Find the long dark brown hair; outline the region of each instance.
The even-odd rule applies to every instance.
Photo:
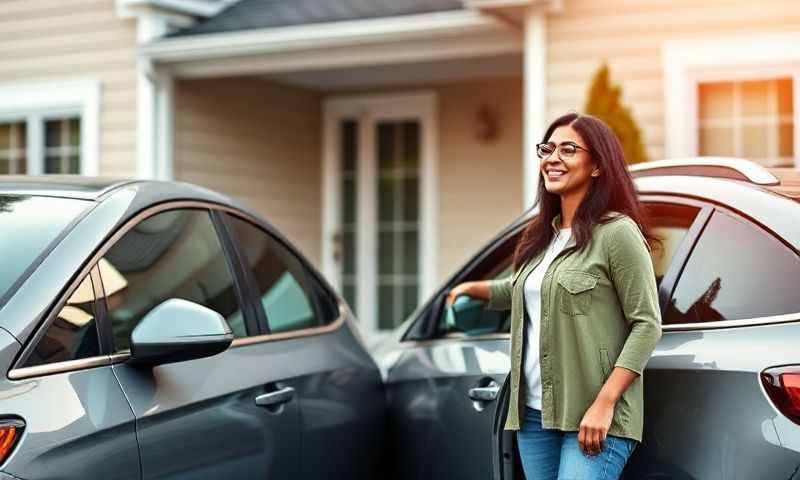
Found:
[[[600,218],[608,211],[616,211],[627,215],[636,222],[649,244],[659,241],[657,237],[650,233],[645,211],[637,197],[632,178],[628,170],[621,144],[611,128],[603,121],[593,116],[571,112],[554,120],[547,129],[542,142],[547,142],[556,128],[569,125],[580,135],[602,173],[597,177],[591,177],[591,185],[576,211],[572,220],[571,225],[576,244],[571,250],[581,250],[589,243],[593,226],[609,220]],[[518,269],[548,246],[554,234],[551,224],[554,217],[561,212],[561,197],[546,190],[543,176],[539,175],[537,200],[540,207],[540,213],[533,218],[525,229],[516,247],[514,258],[514,270]]]

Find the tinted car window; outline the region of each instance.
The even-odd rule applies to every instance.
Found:
[[[0,195],[0,250],[3,254],[3,262],[0,271],[0,306],[4,303],[11,292],[11,288],[24,274],[32,264],[58,236],[82,211],[91,206],[92,202],[82,200],[35,196],[13,195]]]
[[[251,223],[234,216],[229,216],[230,224],[243,252],[245,263],[252,273],[255,280],[259,303],[263,308],[270,332],[284,332],[317,326],[332,320],[335,316],[330,300],[325,302],[325,296],[310,274],[294,254],[271,235]],[[319,300],[320,313],[317,313],[315,300]]]
[[[34,350],[24,363],[25,367],[86,358],[100,355],[99,345],[95,317],[95,298],[92,281],[88,275],[70,297],[60,311],[53,322],[49,325],[44,336],[39,340]]]
[[[209,214],[206,210],[176,210],[160,213],[146,219],[127,232],[107,253],[98,266],[102,277],[115,345],[117,351],[128,349],[131,332],[146,314],[162,302],[174,298],[185,299],[207,307],[219,313],[228,320],[235,336],[242,337],[247,335],[231,272]]]
[[[660,241],[652,243],[651,257],[653,261],[657,284],[660,285],[662,278],[667,271],[677,250],[700,211],[700,208],[686,205],[667,203],[654,203],[644,203],[650,221],[651,231]]]
[[[514,249],[519,236],[515,235],[502,243],[485,258],[462,277],[458,282],[506,278],[513,273],[512,266]],[[485,309],[478,312],[479,318],[471,322],[470,331],[464,331],[456,326],[448,325],[446,312],[443,306],[438,316],[439,321],[437,330],[442,334],[449,336],[460,336],[464,334],[506,333],[510,332],[510,312]]]
[[[795,253],[767,232],[743,220],[716,210],[710,218],[679,279],[664,324],[674,324],[744,319],[800,312],[800,299],[794,287],[800,279],[800,260]]]

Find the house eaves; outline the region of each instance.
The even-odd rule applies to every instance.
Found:
[[[406,41],[508,33],[509,27],[491,16],[472,10],[456,10],[450,11],[367,19],[298,25],[186,36],[168,37],[155,40],[139,47],[140,55],[157,63],[168,63],[275,53],[280,52],[298,52],[383,43],[400,43]]]

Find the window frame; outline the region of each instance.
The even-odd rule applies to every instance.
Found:
[[[697,91],[699,83],[721,81],[762,80],[789,76],[793,83],[794,147],[794,166],[800,168],[800,55],[789,46],[800,43],[800,33],[794,32],[772,33],[747,34],[696,39],[683,39],[667,41],[663,44],[664,104],[665,157],[676,158],[696,156],[699,149],[699,101]]]
[[[714,322],[700,322],[666,325],[662,325],[663,333],[693,331],[701,331],[729,328],[757,326],[793,322],[800,320],[800,312],[794,312],[778,315],[758,316],[749,318],[732,320],[725,320]],[[761,234],[771,236],[786,247],[800,258],[800,251],[780,236],[753,218],[744,213],[724,205],[714,204],[711,208],[703,224],[702,229],[692,243],[692,248],[684,259],[681,268],[682,272],[712,215],[718,211],[743,222]],[[672,301],[675,288],[680,280],[680,274],[675,279],[668,302]],[[666,303],[662,307],[662,317],[665,313]]]
[[[271,228],[252,215],[224,204],[203,200],[171,200],[166,202],[149,205],[129,218],[110,235],[103,244],[76,274],[60,296],[54,299],[43,318],[18,354],[7,374],[8,379],[19,380],[53,374],[69,372],[123,363],[131,357],[129,353],[114,353],[112,347],[113,341],[107,318],[107,309],[104,290],[96,290],[103,285],[98,270],[92,278],[96,297],[105,299],[96,303],[101,305],[96,320],[101,340],[101,356],[84,359],[23,368],[18,366],[45,333],[46,329],[83,279],[97,269],[97,263],[124,234],[140,222],[163,211],[190,208],[208,210],[213,222],[215,212],[227,212],[245,219],[271,233],[286,245],[286,241]],[[332,296],[338,309],[338,316],[329,324],[312,329],[276,334],[256,335],[235,339],[230,348],[235,348],[246,345],[330,332],[337,330],[344,324],[349,312],[338,296],[331,294],[330,288],[318,274],[314,268],[310,270],[317,280],[321,290]],[[242,273],[235,261],[231,269],[235,283],[240,282]],[[236,246],[219,237],[223,250],[230,248],[231,254]],[[290,249],[306,268],[311,264],[291,247]],[[226,250],[226,257],[231,259],[230,253]],[[243,309],[248,307],[243,303]]]
[[[326,332],[325,328],[338,322],[342,319],[342,305],[338,295],[334,294],[309,262],[276,231],[253,218],[234,211],[224,211],[229,215],[248,223],[283,247],[300,265],[303,270],[304,277],[312,291],[309,295],[314,312],[319,318],[324,319],[324,310],[323,302],[328,302],[339,311],[338,316],[329,322],[310,327],[274,333],[270,331],[268,315],[260,303],[260,295],[256,280],[251,268],[247,265],[246,256],[230,222],[227,215],[220,214],[220,222],[227,231],[227,236],[230,240],[232,250],[241,273],[250,304],[256,312],[255,316],[260,324],[259,328],[262,333],[252,340],[250,336],[245,339],[235,339],[234,344],[248,344],[260,341],[267,341],[279,338],[288,338]]]
[[[100,141],[100,101],[101,83],[95,80],[69,80],[43,83],[0,86],[0,123],[24,122],[26,126],[26,175],[44,174],[46,152],[45,137],[45,121],[77,117],[80,123],[80,175],[97,175],[99,171]]]
[[[103,302],[99,301],[103,293],[100,281],[99,271],[95,263],[86,271],[81,271],[64,292],[50,307],[44,321],[40,323],[35,332],[26,343],[19,353],[7,375],[8,379],[15,380],[85,369],[94,367],[107,366],[111,364],[109,356],[110,352],[107,328],[105,328],[107,311]],[[100,355],[80,359],[63,361],[27,367],[23,366],[27,361],[57,318],[58,314],[75,291],[87,277],[91,278],[93,292],[95,297],[93,305]]]

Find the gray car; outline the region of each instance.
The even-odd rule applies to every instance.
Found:
[[[0,363],[5,373],[0,380],[0,479],[154,479],[379,478],[385,431],[385,397],[379,369],[364,347],[346,305],[277,231],[255,214],[216,193],[181,183],[68,178],[4,177],[0,182],[0,248],[4,258],[0,272]]]
[[[643,442],[630,458],[623,477],[627,479],[800,479],[800,292],[800,170],[766,169],[744,159],[700,158],[678,161],[658,161],[630,167],[639,195],[652,219],[653,231],[662,238],[663,247],[653,251],[663,322],[663,336],[645,372],[645,428]],[[376,355],[385,375],[390,441],[397,442],[390,458],[399,478],[522,479],[514,436],[502,430],[508,398],[503,388],[509,368],[509,312],[488,311],[478,302],[468,302],[454,315],[446,315],[442,307],[446,292],[459,282],[509,276],[513,249],[526,221],[538,213],[534,208],[503,231],[442,286],[441,290],[377,349]]]

